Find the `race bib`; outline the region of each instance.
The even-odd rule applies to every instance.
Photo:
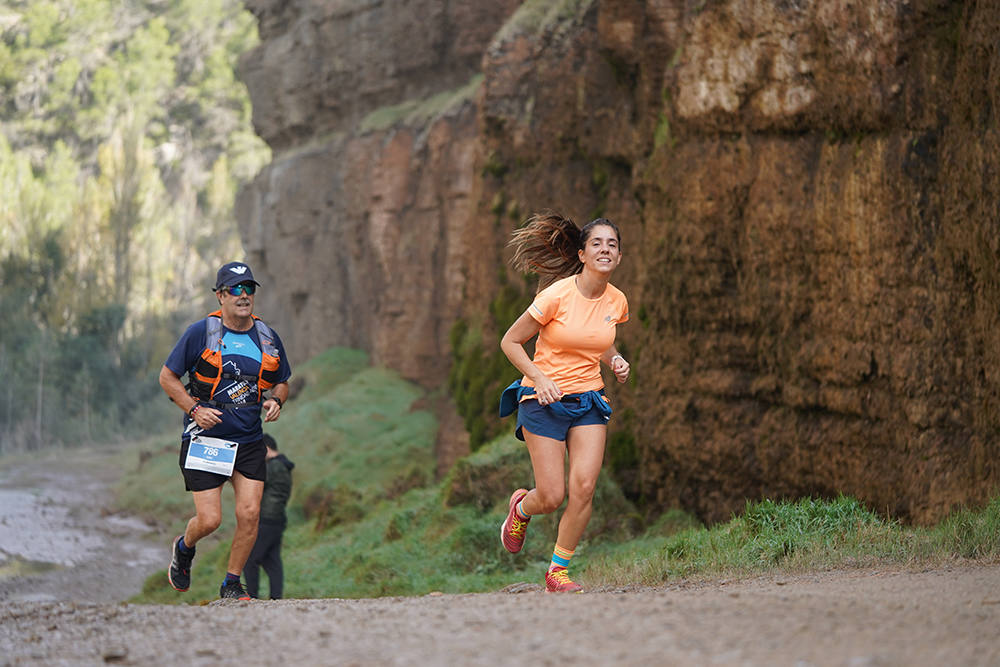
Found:
[[[238,447],[238,443],[199,435],[193,435],[190,440],[188,451],[184,467],[188,469],[199,470],[231,477],[233,472]]]

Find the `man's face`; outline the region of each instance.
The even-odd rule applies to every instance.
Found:
[[[251,282],[245,282],[234,286],[221,288],[217,293],[223,314],[238,318],[250,317],[253,311],[255,284]]]

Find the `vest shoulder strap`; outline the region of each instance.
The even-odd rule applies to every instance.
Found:
[[[255,316],[254,321],[257,331],[261,347],[261,351],[265,354],[277,358],[279,355],[274,334],[270,328],[260,319]]]
[[[206,338],[205,347],[213,352],[221,349],[222,333],[223,327],[221,309],[209,314],[206,318]],[[263,353],[276,358],[279,356],[274,333],[264,321],[254,315],[253,320]]]
[[[217,311],[205,317],[206,323],[206,331],[205,348],[211,351],[215,352],[221,349],[222,339],[222,324],[221,311]]]

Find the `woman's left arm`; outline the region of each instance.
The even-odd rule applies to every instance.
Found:
[[[605,362],[612,370],[616,377],[619,383],[623,383],[628,380],[630,368],[629,364],[613,345],[601,355],[601,360]]]

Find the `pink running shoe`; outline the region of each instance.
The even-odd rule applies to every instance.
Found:
[[[501,526],[500,536],[503,547],[511,553],[517,553],[522,549],[525,538],[525,531],[530,518],[522,520],[517,514],[515,506],[529,492],[524,488],[515,490],[510,499],[507,517]]]
[[[546,587],[546,592],[551,593],[579,593],[583,591],[583,587],[570,579],[568,573],[567,568],[558,566],[548,570],[545,577]]]

